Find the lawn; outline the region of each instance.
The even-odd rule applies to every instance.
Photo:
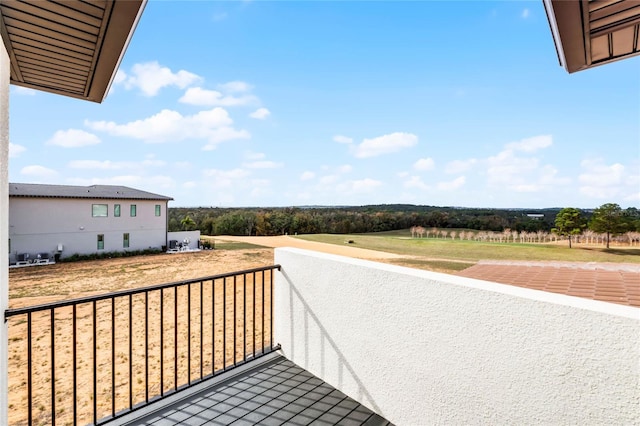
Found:
[[[545,261],[602,262],[627,263],[640,263],[640,248],[624,246],[607,249],[602,246],[587,246],[580,244],[575,244],[570,250],[566,242],[556,243],[504,243],[446,239],[438,238],[411,238],[409,230],[379,233],[339,235],[327,234],[301,235],[296,237],[301,239],[339,245],[345,245],[345,241],[353,241],[350,245],[361,248],[388,252],[403,255],[420,257],[422,261],[455,261],[467,263],[474,263],[481,260],[512,260]]]

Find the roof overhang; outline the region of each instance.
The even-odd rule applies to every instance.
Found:
[[[16,85],[101,103],[106,96],[147,0],[27,0],[0,0],[0,32],[10,58],[10,82]]]
[[[587,69],[600,65],[635,56],[640,54],[640,0],[543,0],[560,63],[570,73]]]

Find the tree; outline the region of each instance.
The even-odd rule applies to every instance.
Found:
[[[576,208],[564,208],[556,215],[555,222],[555,227],[551,231],[562,236],[568,236],[569,244],[570,249],[572,245],[571,240],[572,235],[579,235],[586,226],[580,210]]]
[[[610,236],[624,233],[626,230],[626,224],[621,207],[617,204],[613,203],[607,203],[595,209],[593,215],[589,224],[589,228],[594,231],[600,233],[606,233],[606,248],[609,249]]]
[[[188,231],[193,230],[196,228],[196,224],[194,220],[188,215],[186,215],[181,221],[182,229]]]

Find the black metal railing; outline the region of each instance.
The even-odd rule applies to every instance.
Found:
[[[281,267],[275,265],[180,282],[147,287],[5,311],[5,321],[9,321],[9,415],[11,424],[103,424],[242,364],[278,349],[273,342],[273,273]]]

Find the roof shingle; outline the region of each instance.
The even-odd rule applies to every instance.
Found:
[[[56,198],[79,198],[102,199],[124,199],[147,200],[173,200],[173,198],[123,186],[105,185],[77,186],[17,183],[9,183],[9,197],[33,197]]]

